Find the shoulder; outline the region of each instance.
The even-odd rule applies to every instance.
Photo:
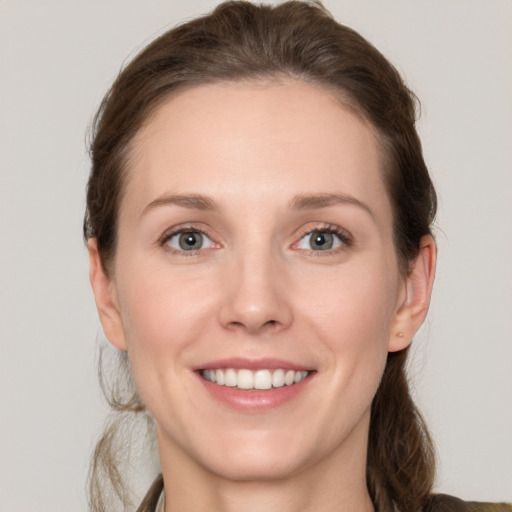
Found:
[[[436,494],[431,496],[423,510],[423,512],[512,512],[512,504],[502,503],[488,503],[468,501],[464,501],[455,497],[442,494]]]
[[[508,503],[488,503],[468,501],[464,501],[458,498],[452,496],[441,494],[434,494],[428,500],[422,512],[512,512],[512,504]],[[163,489],[163,480],[162,475],[159,475],[150,488],[136,512],[154,512]]]

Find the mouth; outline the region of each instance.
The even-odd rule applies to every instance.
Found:
[[[210,396],[223,405],[245,414],[258,414],[275,410],[298,397],[304,395],[317,373],[316,369],[287,361],[271,358],[257,359],[235,358],[211,361],[194,369],[197,376]]]
[[[219,386],[223,386],[243,390],[255,390],[262,391],[296,385],[308,378],[312,372],[307,370],[295,370],[278,368],[276,369],[260,369],[254,370],[242,368],[241,369],[227,368],[219,368],[215,369],[203,369],[199,371],[199,375],[205,380]]]

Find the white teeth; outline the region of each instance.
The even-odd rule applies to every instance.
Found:
[[[290,370],[286,372],[285,379],[285,383],[288,387],[288,385],[292,385],[294,382],[294,378],[295,372],[291,370]]]
[[[229,387],[233,387],[237,386],[237,372],[233,369],[227,369],[224,376],[224,385]]]
[[[281,387],[284,385],[285,381],[285,375],[284,370],[278,369],[279,370],[275,370],[272,376],[272,386],[275,387]]]
[[[254,386],[254,380],[252,372],[249,370],[243,369],[238,371],[237,378],[237,387],[243,389],[252,389]]]
[[[253,389],[264,390],[297,384],[306,378],[310,372],[306,371],[299,371],[279,369],[274,370],[262,369],[254,372],[248,369],[243,369],[237,370],[230,368],[228,369],[214,369],[203,370],[201,373],[204,379],[217,384],[247,390]]]
[[[272,385],[272,376],[269,370],[258,370],[254,375],[254,388],[261,390],[271,389]]]
[[[307,375],[307,372],[301,371],[303,372],[295,372],[294,378],[293,379],[294,383],[297,383],[304,379]]]

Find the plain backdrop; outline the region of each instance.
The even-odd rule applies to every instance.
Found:
[[[80,236],[88,165],[85,138],[93,114],[122,63],[162,30],[212,8],[212,0],[0,0],[0,507],[0,512],[78,511],[87,509],[84,488],[89,456],[106,411],[97,383],[95,363],[99,326],[88,282],[87,256]],[[361,32],[396,65],[423,103],[420,127],[426,158],[441,197],[437,236],[440,260],[433,303],[427,323],[416,339],[411,371],[417,399],[432,429],[439,453],[438,490],[470,499],[512,501],[512,29],[512,2],[508,0],[325,0],[337,19]]]

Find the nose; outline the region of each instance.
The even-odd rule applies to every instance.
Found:
[[[264,254],[259,257],[255,254],[239,257],[229,269],[228,276],[223,282],[224,291],[222,304],[219,310],[219,320],[224,327],[232,331],[240,331],[251,335],[266,334],[272,334],[286,329],[291,325],[293,318],[292,310],[284,275],[277,262],[268,254]]]

